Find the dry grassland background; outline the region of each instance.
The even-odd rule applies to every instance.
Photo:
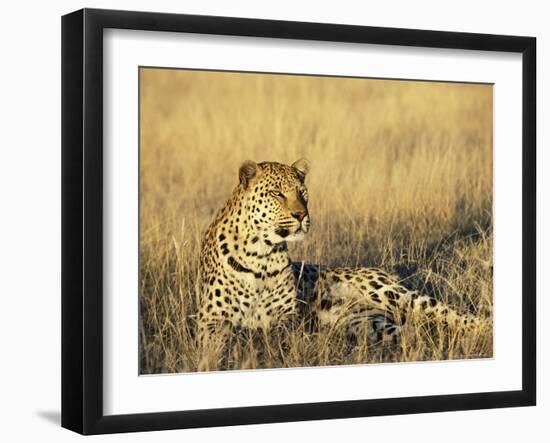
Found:
[[[484,85],[190,71],[186,70],[140,69],[140,261],[140,372],[147,373],[196,371],[199,357],[194,337],[194,317],[197,297],[195,286],[201,234],[238,182],[237,169],[244,160],[291,162],[303,156],[312,162],[307,180],[312,228],[305,241],[289,245],[293,258],[328,265],[375,266],[398,272],[408,287],[426,292],[461,309],[492,319],[492,86]],[[259,345],[256,340],[238,343],[220,363],[220,369],[307,366],[437,359],[488,357],[492,355],[492,328],[490,323],[470,337],[442,339],[420,330],[403,348],[383,349],[364,343],[351,348],[340,331],[308,333],[301,328],[268,337]]]

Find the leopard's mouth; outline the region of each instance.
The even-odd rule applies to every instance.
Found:
[[[302,220],[296,227],[292,226],[293,227],[278,227],[275,231],[276,235],[280,236],[280,237],[290,241],[295,240],[302,239],[309,230],[310,226],[310,221],[308,216],[307,219]]]
[[[301,230],[305,233],[307,233],[309,231],[311,223],[310,221],[310,217],[308,216],[307,216],[301,221],[300,225],[299,230]]]
[[[290,230],[286,228],[277,228],[275,231],[276,234],[281,237],[284,238],[288,237],[290,234]]]

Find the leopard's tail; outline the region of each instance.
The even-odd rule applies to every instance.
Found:
[[[399,305],[400,314],[397,316],[393,316],[396,322],[402,325],[409,321],[416,319],[425,319],[429,321],[433,321],[439,324],[461,333],[470,333],[485,328],[490,320],[474,314],[470,312],[461,312],[445,303],[430,296],[422,294],[416,291],[412,291],[407,294],[402,296]]]

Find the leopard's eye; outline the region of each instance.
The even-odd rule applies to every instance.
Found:
[[[272,191],[271,194],[276,197],[281,199],[285,199],[286,198],[284,194],[280,191],[276,190],[277,191]]]

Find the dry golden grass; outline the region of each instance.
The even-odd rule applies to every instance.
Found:
[[[403,347],[390,349],[362,342],[351,345],[341,330],[307,332],[304,326],[237,338],[220,360],[220,368],[284,367],[482,357],[492,356],[492,134],[492,86],[480,85],[204,72],[176,70],[142,69],[140,75],[141,260],[140,329],[141,373],[196,371],[199,358],[193,332],[197,297],[195,286],[201,234],[237,183],[237,169],[244,159],[291,162],[305,155],[313,166],[307,180],[312,228],[305,241],[291,245],[292,258],[328,265],[375,266],[397,271],[406,278],[406,286],[427,292],[459,309],[472,310],[490,320],[468,337],[457,337],[420,327],[404,338]]]

